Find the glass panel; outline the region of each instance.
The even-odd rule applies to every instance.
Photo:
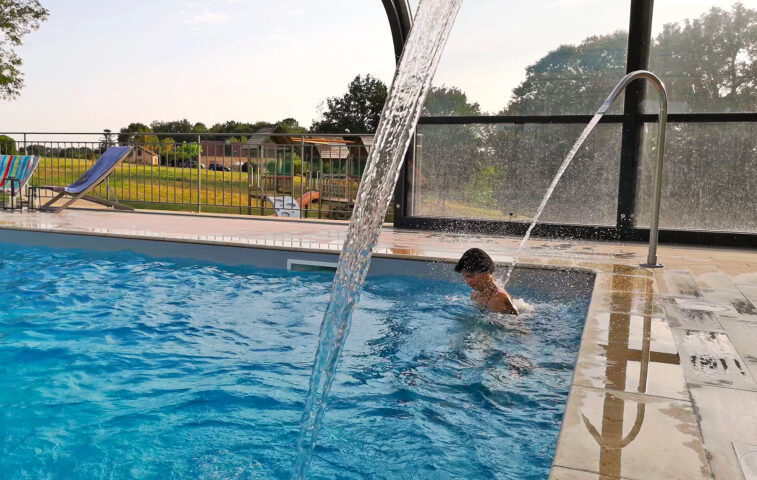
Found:
[[[421,138],[412,169],[413,181],[413,212],[416,216],[526,221],[532,218],[561,162],[585,125],[530,125],[484,125],[420,126],[419,131]],[[621,127],[617,124],[600,124],[589,137],[566,171],[542,217],[543,222],[585,225],[614,225],[616,216]]]
[[[535,114],[593,114],[625,72],[630,0],[533,0],[529,2],[479,1],[464,2],[451,33],[433,83],[436,88],[445,87],[466,95],[466,103],[434,102],[433,94],[427,106],[427,115],[506,114],[520,115]],[[622,112],[621,100],[613,111]]]
[[[650,53],[650,69],[661,77],[668,87],[671,113],[757,111],[757,0],[743,0],[739,2],[718,0],[682,2],[675,0],[658,0],[655,4],[653,35],[654,39]],[[658,108],[654,91],[648,91],[646,111],[655,113]]]
[[[660,220],[660,228],[744,232],[757,232],[757,138],[757,123],[707,123],[703,124],[670,124],[667,133]],[[650,225],[651,200],[656,152],[657,124],[647,124],[646,129],[646,141],[637,189],[637,224],[646,228]]]

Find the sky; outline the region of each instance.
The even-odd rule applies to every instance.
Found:
[[[51,15],[39,30],[28,35],[18,52],[23,59],[26,86],[16,101],[0,101],[0,132],[99,132],[105,129],[117,130],[131,123],[185,119],[210,125],[228,120],[244,122],[275,121],[292,116],[306,127],[319,117],[326,97],[342,95],[355,75],[369,73],[390,84],[394,70],[394,54],[388,22],[380,0],[97,0],[41,0]],[[591,35],[605,34],[628,27],[629,0],[464,0],[434,80],[435,85],[458,86],[486,112],[496,113],[505,106],[511,92],[524,78],[525,68],[561,44],[576,43]],[[734,0],[656,0],[653,33],[660,32],[662,24],[698,16],[713,6],[729,8]],[[757,8],[757,0],[741,0],[749,8]],[[419,1],[410,0],[414,9]]]

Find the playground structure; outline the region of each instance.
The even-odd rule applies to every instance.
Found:
[[[347,219],[354,206],[360,181],[372,141],[371,137],[356,136],[351,138],[329,136],[313,138],[301,136],[275,135],[264,141],[251,146],[248,157],[248,213],[252,214],[259,210],[262,215],[277,214],[277,209],[284,213],[284,204],[289,203],[292,207],[300,210],[299,218],[314,218]],[[286,216],[299,216],[287,211]]]

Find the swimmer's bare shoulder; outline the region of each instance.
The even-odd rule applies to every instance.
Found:
[[[501,290],[496,292],[489,301],[487,307],[494,312],[515,315],[519,315],[518,308],[514,304],[511,296],[505,290]]]

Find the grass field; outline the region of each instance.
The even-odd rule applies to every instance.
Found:
[[[248,198],[249,176],[244,172],[225,172],[163,166],[155,166],[121,163],[108,179],[119,201],[135,208],[181,211],[198,211],[198,202],[203,212],[236,214],[271,215],[275,212],[270,208],[261,208],[261,201],[256,197]],[[65,186],[72,183],[91,167],[95,160],[43,157],[29,185],[46,185]],[[313,218],[345,218],[345,207],[329,201],[322,204],[314,204],[305,216]],[[309,190],[306,179],[300,176],[294,176],[291,196],[298,198]],[[108,192],[104,182],[93,191],[93,195],[108,199]],[[264,195],[274,195],[274,190],[263,191]],[[252,184],[258,180],[253,178]]]

